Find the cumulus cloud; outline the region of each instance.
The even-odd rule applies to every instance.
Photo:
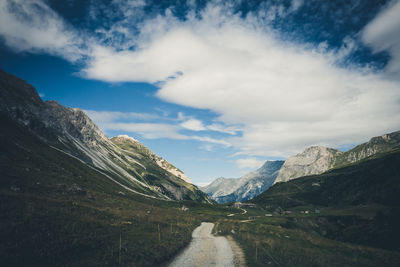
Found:
[[[362,142],[371,136],[397,130],[400,126],[399,84],[385,79],[384,75],[371,72],[368,68],[361,68],[356,66],[338,67],[336,63],[348,52],[338,51],[330,51],[324,48],[282,41],[277,34],[267,27],[259,27],[257,17],[251,14],[244,18],[229,12],[219,5],[209,4],[202,12],[200,17],[189,15],[187,21],[180,21],[168,14],[146,22],[143,33],[137,37],[138,49],[126,51],[117,51],[109,47],[98,47],[92,60],[84,71],[88,77],[110,81],[142,81],[154,83],[158,82],[160,88],[156,96],[166,101],[196,108],[211,110],[220,115],[217,119],[227,125],[243,124],[243,136],[228,139],[244,155],[286,156],[297,152],[306,146],[317,144],[332,146]],[[194,121],[189,121],[187,127],[198,130],[205,129],[204,125]]]
[[[367,67],[352,66],[340,67],[336,63],[352,51],[354,43],[347,39],[345,48],[333,52],[322,45],[302,44],[283,40],[282,36],[267,25],[276,16],[282,17],[301,8],[302,1],[292,1],[290,7],[285,9],[284,5],[270,6],[263,15],[262,8],[256,12],[251,12],[244,17],[219,2],[211,2],[199,13],[189,12],[185,20],[180,20],[168,9],[161,15],[142,21],[137,27],[138,34],[134,35],[129,32],[124,20],[106,33],[125,33],[121,43],[101,40],[88,42],[82,74],[88,78],[111,82],[146,82],[156,84],[159,88],[157,96],[166,101],[188,107],[210,110],[217,114],[214,124],[206,125],[201,121],[191,118],[179,121],[175,124],[155,123],[129,123],[115,122],[103,125],[109,129],[139,132],[149,138],[193,139],[212,143],[231,144],[244,155],[285,156],[295,153],[307,146],[318,144],[330,146],[359,143],[372,136],[400,129],[400,87],[397,79],[389,79],[385,72],[374,72]],[[61,55],[73,61],[73,55],[81,55],[79,39],[75,33],[66,26],[62,19],[39,0],[15,0],[0,2],[0,31],[7,44],[21,50],[38,50]],[[392,57],[386,71],[398,74],[400,58],[399,39],[399,1],[393,1],[362,31],[362,40],[376,51],[388,51]],[[240,130],[230,125],[240,125],[241,136],[233,136],[226,140],[217,140],[210,137],[182,135],[181,129],[196,131],[212,130],[233,134]],[[35,10],[41,10],[43,14],[35,17]],[[12,9],[10,3],[15,3],[20,9]],[[140,8],[142,2],[135,1]],[[25,14],[17,19],[17,14]],[[33,22],[27,23],[27,17]]]
[[[77,32],[69,27],[57,13],[40,0],[7,0],[5,1],[0,1],[0,34],[3,38],[7,46],[17,51],[24,51],[46,53],[60,56],[70,61],[75,61],[82,58],[86,53],[83,48],[83,42]]]
[[[235,161],[236,166],[242,169],[245,168],[252,168],[250,169],[258,168],[266,161],[255,158],[243,158]]]
[[[206,130],[205,126],[203,125],[202,121],[195,119],[190,119],[185,121],[180,124],[183,128],[194,131],[202,131]]]

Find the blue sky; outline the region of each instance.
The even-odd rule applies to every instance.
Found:
[[[218,177],[237,177],[260,166],[266,160],[282,159],[300,152],[309,145],[319,145],[347,149],[374,136],[400,129],[400,1],[304,1],[300,0],[274,1],[170,1],[114,0],[82,1],[9,0],[0,2],[0,68],[24,79],[34,85],[44,100],[56,100],[65,106],[83,108],[109,137],[124,133],[134,137],[184,171],[196,183],[204,183]]]

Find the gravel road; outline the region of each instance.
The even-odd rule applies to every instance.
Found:
[[[229,241],[224,237],[216,237],[211,234],[214,224],[212,223],[207,223],[203,222],[200,226],[195,229],[192,234],[192,240],[188,247],[179,255],[177,256],[169,266],[171,267],[196,266],[220,266],[222,267],[235,266],[233,252]]]

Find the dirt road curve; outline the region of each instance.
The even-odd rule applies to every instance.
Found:
[[[171,267],[196,266],[227,266],[236,266],[237,264],[234,259],[234,255],[229,241],[224,237],[216,237],[211,234],[214,224],[212,223],[207,223],[203,222],[200,226],[193,231],[192,236],[192,240],[188,247],[179,255],[177,256],[169,266]]]

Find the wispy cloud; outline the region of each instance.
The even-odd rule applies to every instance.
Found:
[[[250,169],[259,168],[265,161],[266,160],[261,160],[256,158],[243,158],[235,161],[236,166],[242,169],[245,168],[252,168]]]
[[[116,121],[125,120],[153,120],[160,119],[161,117],[155,114],[143,113],[125,112],[111,111],[102,111],[88,110],[84,110],[93,120],[100,124],[104,122]]]
[[[12,0],[10,1],[0,1],[0,33],[9,47],[17,51],[26,51],[51,54],[60,56],[70,61],[75,61],[87,55],[87,50],[83,48],[85,45],[83,40],[80,36],[77,31],[68,26],[61,17],[46,4],[39,0]]]
[[[233,135],[235,135],[242,130],[240,128],[236,126],[228,126],[221,123],[214,123],[207,125],[206,125],[200,120],[192,118],[188,118],[190,119],[184,119],[184,121],[179,125],[188,130],[195,131],[211,131],[223,133]]]
[[[365,28],[362,32],[362,40],[373,48],[375,52],[388,51],[392,58],[387,67],[387,70],[392,77],[399,80],[400,74],[400,1],[396,0],[393,0],[383,8],[383,9]]]
[[[100,128],[105,131],[121,131],[135,133],[147,139],[154,139],[165,138],[179,140],[196,140],[202,142],[226,146],[230,146],[230,143],[222,139],[218,139],[207,136],[190,135],[181,133],[181,131],[190,128],[190,130],[197,131],[196,125],[184,125],[174,118],[158,116],[153,114],[143,113],[104,111],[84,110]],[[190,120],[197,121],[200,125],[202,122],[195,119]],[[180,117],[182,120],[182,112]],[[160,121],[165,121],[161,123]]]

